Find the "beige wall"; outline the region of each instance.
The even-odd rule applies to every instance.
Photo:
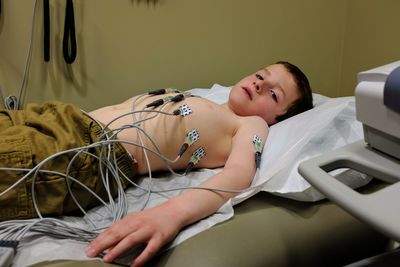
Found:
[[[400,7],[397,1],[315,0],[249,0],[245,1],[223,0],[141,0],[74,0],[78,45],[78,58],[71,66],[62,61],[61,47],[64,22],[64,0],[51,0],[51,59],[49,63],[43,61],[42,1],[38,0],[34,23],[31,59],[27,78],[25,102],[40,101],[55,99],[72,102],[88,109],[121,101],[134,94],[158,87],[173,87],[181,89],[200,87],[210,87],[214,82],[230,86],[242,77],[269,63],[279,60],[288,60],[300,66],[308,75],[316,92],[332,96],[351,94],[353,78],[360,67],[394,61],[399,53],[392,45],[390,51],[383,53],[386,44],[377,40],[370,44],[371,49],[376,46],[381,49],[363,51],[357,44],[368,38],[369,33],[364,31],[370,15],[377,16],[376,23],[386,22],[390,19],[383,11],[388,2],[391,15]],[[3,0],[2,13],[0,20],[0,85],[7,94],[17,94],[21,84],[30,38],[34,0]],[[369,27],[372,34],[378,34],[380,27]],[[378,6],[382,11],[373,13]],[[396,29],[393,24],[387,28]]]
[[[342,75],[340,83],[340,89],[341,95],[354,95],[354,91],[356,83],[356,74],[361,71],[367,70],[381,65],[400,60],[400,36],[399,32],[400,20],[399,12],[400,8],[400,1],[396,0],[348,0],[348,11],[345,35],[345,44],[341,69]]]

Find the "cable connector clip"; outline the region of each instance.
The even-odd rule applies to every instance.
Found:
[[[179,157],[182,156],[189,146],[190,146],[198,140],[199,140],[200,136],[198,132],[197,133],[197,129],[194,129],[187,133],[184,143],[180,149],[179,153]]]
[[[0,240],[0,266],[11,266],[15,256],[17,247],[19,243],[19,241],[17,240]]]
[[[261,164],[261,157],[263,148],[263,144],[262,140],[258,135],[254,135],[252,142],[253,142],[255,150],[255,156],[256,168],[259,169]]]
[[[178,94],[172,97],[170,101],[175,102],[179,102],[183,100],[186,96],[184,94],[180,93],[181,94]]]
[[[176,95],[170,95],[166,97],[165,97],[162,99],[166,102],[177,102],[182,101],[185,97],[185,95],[183,94],[178,94]]]
[[[144,107],[148,108],[151,107],[155,108],[165,103],[166,102],[162,99],[158,99],[154,101],[149,103]]]
[[[188,105],[186,104],[185,104],[181,106],[177,109],[173,111],[173,114],[177,116],[180,115],[183,117],[184,117],[191,114],[192,112],[192,111]]]
[[[189,173],[194,166],[205,156],[206,156],[205,149],[202,147],[201,147],[194,151],[192,155],[189,163],[185,171],[185,174]]]
[[[175,89],[169,88],[160,88],[158,89],[154,89],[148,92],[147,94],[150,95],[159,95],[169,93],[180,93],[180,91]]]

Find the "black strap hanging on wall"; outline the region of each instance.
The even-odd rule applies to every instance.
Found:
[[[63,45],[63,49],[64,59],[68,64],[72,64],[75,60],[77,53],[77,48],[75,32],[75,24],[74,15],[73,0],[67,0],[66,5],[66,11],[64,28]]]
[[[50,17],[49,0],[43,0],[43,7],[44,21],[43,19],[44,27],[44,58],[45,62],[48,62],[50,59]]]

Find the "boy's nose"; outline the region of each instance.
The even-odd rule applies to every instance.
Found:
[[[258,82],[253,82],[253,84],[255,88],[258,93],[261,91],[262,87],[260,83]]]

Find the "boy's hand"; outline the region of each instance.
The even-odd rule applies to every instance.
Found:
[[[180,229],[180,225],[177,221],[177,216],[173,215],[165,204],[157,207],[149,209],[133,214],[129,214],[119,221],[115,223],[109,228],[102,233],[94,240],[89,244],[85,251],[88,257],[94,257],[104,251],[106,252],[103,258],[104,262],[111,262],[133,247],[144,244],[145,248],[136,259],[132,262],[131,266],[141,266],[157,253],[162,246],[174,238],[177,233]]]

